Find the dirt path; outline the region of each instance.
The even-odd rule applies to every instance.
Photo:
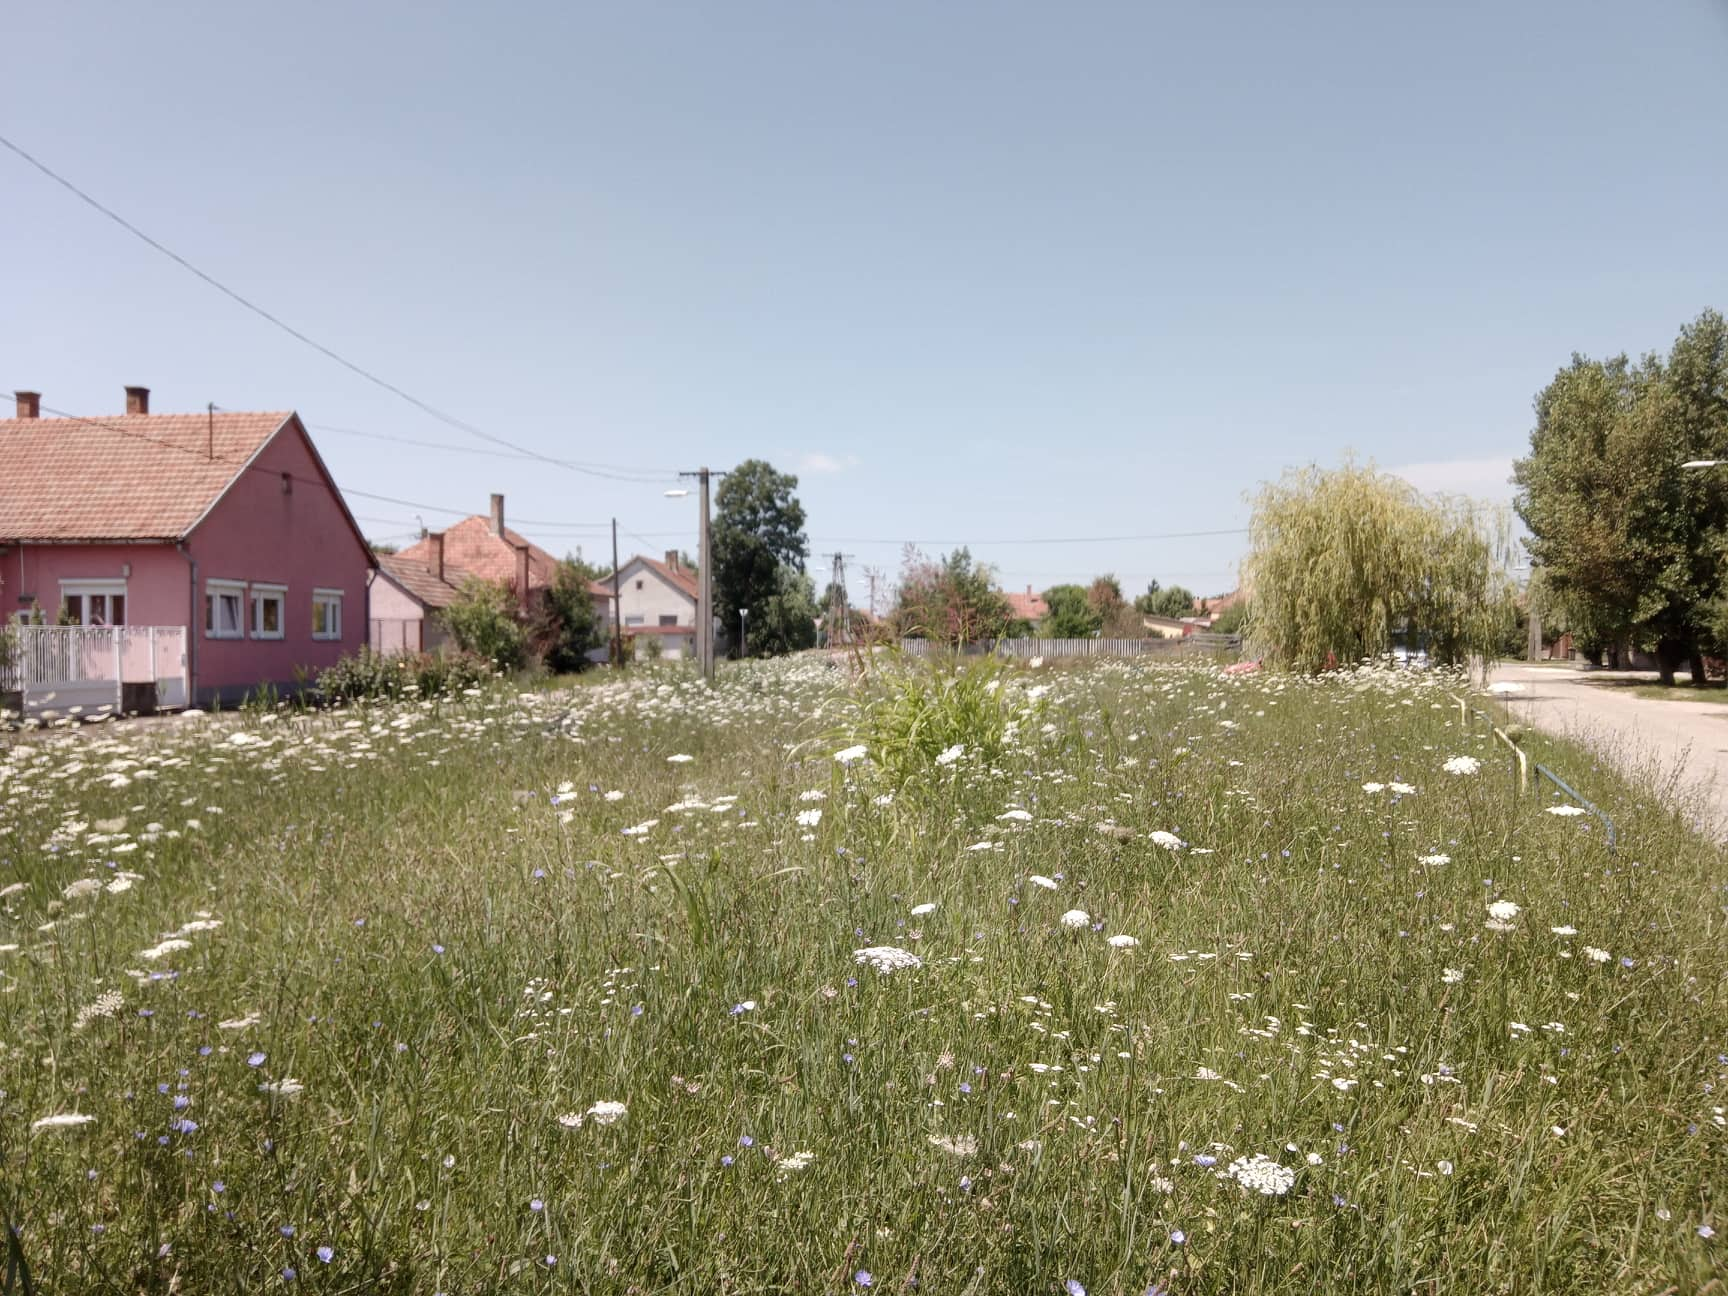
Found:
[[[1508,663],[1494,668],[1492,682],[1519,685],[1519,690],[1503,697],[1518,723],[1578,740],[1608,756],[1628,774],[1641,778],[1663,779],[1680,769],[1679,785],[1707,797],[1708,828],[1720,839],[1728,839],[1728,704],[1641,698],[1611,681],[1654,682],[1655,676],[1625,672],[1592,672]]]

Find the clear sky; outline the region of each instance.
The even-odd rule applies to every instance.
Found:
[[[564,458],[670,471],[761,456],[799,475],[814,550],[836,550],[893,572],[902,540],[969,541],[1011,589],[1114,571],[1133,595],[1152,577],[1215,593],[1233,585],[1241,536],[1058,544],[1002,542],[1230,529],[1246,524],[1246,493],[1287,466],[1356,452],[1434,486],[1496,496],[1529,431],[1531,397],[1572,353],[1660,350],[1704,306],[1728,307],[1728,5],[1724,0],[1288,3],[827,3],[196,3],[12,5],[0,82],[0,132],[217,278],[356,363],[483,430]],[[598,523],[619,517],[626,551],[694,546],[695,504],[661,496],[669,481],[596,479],[527,459],[408,447],[377,435],[485,448],[272,329],[0,150],[0,389],[39,388],[47,405],[88,416],[121,411],[125,383],[150,385],[156,410],[298,408],[342,485],[468,514],[501,490],[520,529],[549,548],[601,558]],[[459,515],[351,498],[372,536],[400,540]]]

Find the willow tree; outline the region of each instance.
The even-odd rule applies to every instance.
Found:
[[[1243,565],[1243,588],[1253,597],[1245,632],[1252,647],[1272,663],[1309,671],[1387,654],[1398,631],[1427,642],[1432,657],[1451,664],[1494,655],[1514,618],[1509,520],[1504,510],[1486,513],[1472,501],[1425,497],[1403,480],[1352,462],[1332,471],[1308,465],[1263,488],[1254,503],[1249,554]]]

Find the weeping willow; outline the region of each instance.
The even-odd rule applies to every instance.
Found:
[[[1405,481],[1350,462],[1334,471],[1311,466],[1287,472],[1280,481],[1266,485],[1254,501],[1249,554],[1243,564],[1243,589],[1252,599],[1245,632],[1252,649],[1272,664],[1310,671],[1388,654],[1398,633],[1426,645],[1434,660],[1456,664],[1494,656],[1514,622],[1510,514],[1461,499],[1424,496]]]

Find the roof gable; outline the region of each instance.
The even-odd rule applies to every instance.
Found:
[[[97,419],[0,419],[0,539],[37,542],[175,541],[183,538],[222,496],[271,438],[295,417],[288,412],[224,413],[189,415],[128,415]]]
[[[531,589],[551,587],[556,578],[559,559],[506,526],[502,538],[492,531],[490,517],[473,514],[443,531],[445,576],[458,582],[467,577],[513,584],[517,574],[516,546],[527,545],[529,552],[529,584]],[[435,561],[435,546],[429,536],[400,551],[400,557],[411,559],[430,568]]]
[[[699,587],[694,576],[681,568],[674,569],[662,561],[641,555],[634,555],[619,568],[619,580],[631,578],[631,574],[641,568],[651,573],[676,592],[694,603],[699,600]],[[598,578],[600,583],[609,586],[612,578],[610,572]]]

